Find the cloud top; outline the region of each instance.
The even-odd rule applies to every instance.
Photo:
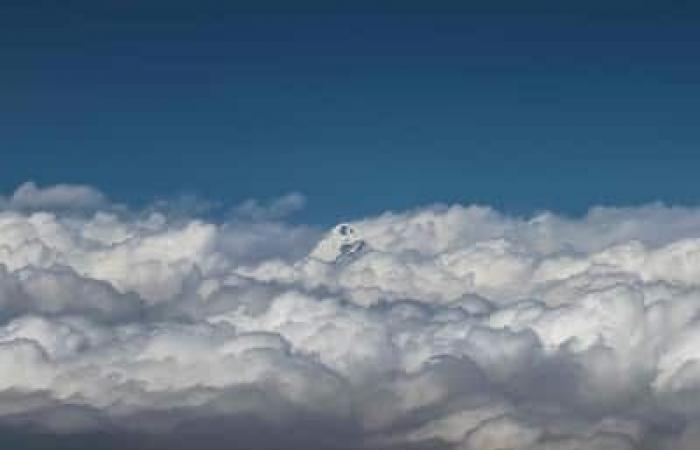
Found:
[[[233,216],[256,221],[263,221],[278,220],[286,217],[304,208],[306,204],[306,198],[301,194],[296,192],[292,192],[266,202],[261,202],[255,199],[248,199],[233,209]]]
[[[21,184],[9,198],[0,197],[0,207],[13,209],[26,210],[84,209],[93,209],[105,205],[108,199],[98,190],[87,185],[60,184],[42,188],[32,181]]]
[[[222,436],[244,448],[425,448],[483,450],[697,449],[700,442],[700,210],[652,205],[636,208],[596,208],[580,219],[545,213],[530,217],[512,217],[482,206],[434,206],[364,218],[325,231],[281,222],[279,218],[303,205],[303,197],[289,196],[263,206],[251,200],[239,209],[254,220],[217,223],[159,213],[135,214],[111,209],[101,193],[89,187],[39,187],[27,183],[5,202],[13,206],[0,213],[0,423],[10,434],[38,428],[67,440],[102,433],[127,437],[135,449],[153,440],[176,449],[196,444],[216,449],[221,443],[204,436]],[[61,212],[67,204],[94,207],[94,213],[77,216]]]

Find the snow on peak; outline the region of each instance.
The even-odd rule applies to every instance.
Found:
[[[360,238],[356,229],[351,224],[341,223],[328,233],[317,245],[310,255],[312,257],[327,262],[340,262],[356,255],[367,247],[366,242]]]

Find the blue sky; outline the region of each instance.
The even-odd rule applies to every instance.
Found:
[[[232,6],[235,2],[56,2],[10,0],[0,4],[0,153],[0,190],[8,192],[27,179],[43,184],[82,183],[96,186],[118,201],[138,203],[186,193],[233,205],[247,198],[272,198],[294,190],[304,193],[309,201],[303,220],[321,223],[435,202],[486,203],[517,214],[546,209],[576,214],[595,204],[622,205],[661,201],[672,204],[698,204],[700,196],[696,181],[700,162],[698,121],[700,110],[700,14],[686,2],[569,5],[469,2],[469,7],[434,3],[429,7],[407,3],[262,5],[255,7]]]

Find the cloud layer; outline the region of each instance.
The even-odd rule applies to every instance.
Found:
[[[280,222],[282,216],[303,206],[303,197],[293,194],[264,206],[250,200],[230,222],[217,223],[154,212],[140,213],[111,208],[102,194],[88,187],[22,185],[0,213],[0,427],[0,442],[53,435],[52,447],[106,435],[115,448],[185,448],[193,442],[204,448],[377,448],[609,450],[643,449],[692,450],[700,446],[700,210],[651,205],[637,208],[595,208],[579,219],[547,213],[525,218],[508,216],[484,206],[435,206],[366,218],[325,230]],[[95,212],[74,214],[73,201]]]

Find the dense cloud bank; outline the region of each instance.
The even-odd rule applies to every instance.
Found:
[[[700,447],[700,211],[656,205],[634,208],[596,208],[576,219],[545,213],[525,218],[511,217],[481,206],[435,206],[367,218],[326,230],[283,223],[284,214],[302,207],[304,198],[295,193],[268,205],[247,201],[224,224],[155,212],[136,212],[110,204],[97,190],[65,185],[43,189],[28,183],[0,204],[0,444],[58,448],[143,448],[400,448],[480,450],[510,449],[585,450],[693,450]]]

